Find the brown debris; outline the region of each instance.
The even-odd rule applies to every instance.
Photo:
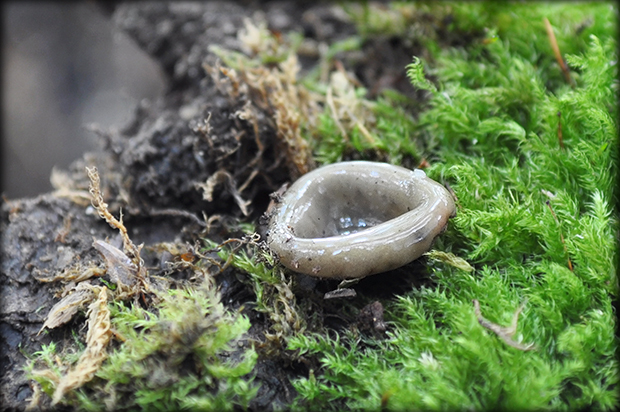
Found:
[[[58,231],[58,233],[55,238],[55,242],[65,243],[66,239],[66,236],[70,233],[71,225],[71,216],[66,216],[63,220],[63,227],[62,229]]]
[[[315,165],[309,144],[302,136],[302,119],[308,119],[312,123],[321,110],[318,104],[320,96],[311,92],[297,83],[297,77],[300,67],[296,54],[288,50],[286,46],[268,31],[265,24],[259,23],[255,26],[250,19],[245,19],[245,29],[239,32],[238,38],[244,51],[251,56],[266,55],[272,56],[281,62],[268,68],[265,64],[255,65],[239,56],[232,57],[227,51],[213,47],[211,51],[236,59],[236,68],[204,65],[205,70],[210,74],[219,90],[233,98],[246,100],[244,107],[236,113],[239,118],[252,123],[260,154],[264,145],[261,142],[258,125],[258,117],[265,115],[271,120],[276,131],[278,151],[284,154],[291,176],[294,179],[314,169]]]
[[[380,301],[375,301],[363,307],[357,317],[358,328],[363,331],[371,331],[373,334],[381,336],[386,332],[387,328],[384,319],[384,308]]]

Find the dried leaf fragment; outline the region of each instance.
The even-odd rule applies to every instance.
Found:
[[[102,255],[105,261],[107,269],[107,273],[112,281],[113,282],[118,285],[134,285],[136,282],[136,277],[138,272],[138,268],[126,254],[119,249],[104,241],[100,240],[95,240],[93,243],[93,247]]]
[[[92,285],[85,283],[79,283],[75,290],[56,303],[49,313],[44,323],[39,332],[43,331],[44,328],[53,329],[70,321],[80,308],[87,303],[91,302],[94,296]]]
[[[442,252],[443,251],[431,250],[423,255],[427,256],[432,259],[440,261],[457,268],[467,272],[471,272],[475,270],[467,261],[457,256],[452,253]]]

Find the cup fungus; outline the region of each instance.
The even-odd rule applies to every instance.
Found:
[[[323,166],[302,176],[285,192],[270,219],[267,243],[283,265],[294,271],[322,278],[359,278],[397,268],[418,258],[429,249],[434,238],[445,230],[448,219],[455,214],[455,205],[450,194],[443,186],[427,177],[421,169],[411,170],[389,164],[364,161],[350,161]]]

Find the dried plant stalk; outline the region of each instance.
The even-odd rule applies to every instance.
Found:
[[[52,405],[57,404],[64,396],[68,392],[81,386],[92,379],[102,363],[107,358],[106,348],[112,335],[110,320],[110,312],[107,305],[107,289],[105,286],[99,289],[98,299],[91,304],[89,308],[88,330],[86,341],[87,346],[84,352],[80,357],[77,364],[71,371],[61,378],[55,391],[52,400]]]
[[[512,339],[512,337],[516,331],[519,316],[525,305],[525,302],[521,304],[513,316],[513,317],[510,327],[504,327],[491,322],[483,317],[480,310],[480,306],[478,300],[474,299],[473,301],[475,314],[480,325],[492,331],[506,343],[510,346],[523,351],[536,350],[535,345],[532,343],[525,345]]]
[[[100,179],[98,171],[96,167],[86,167],[87,174],[91,182],[90,184],[89,191],[92,196],[92,205],[97,211],[100,217],[106,220],[110,225],[112,227],[119,230],[123,239],[124,251],[138,267],[142,266],[140,259],[140,251],[141,247],[136,247],[129,237],[126,228],[123,224],[122,219],[122,212],[119,221],[108,211],[108,205],[103,198],[100,187]]]
[[[568,67],[564,61],[561,54],[552,26],[548,19],[545,17],[543,19],[549,40],[551,46],[553,50],[554,55],[562,71],[564,76],[567,83],[574,87],[574,83],[570,74]]]

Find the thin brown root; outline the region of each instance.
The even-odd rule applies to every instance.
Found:
[[[553,52],[557,61],[560,66],[566,81],[569,84],[574,88],[574,83],[570,74],[568,67],[563,59],[551,24],[545,16],[543,19],[549,39],[550,44],[553,50]]]
[[[222,168],[209,177],[205,183],[195,183],[195,187],[199,188],[203,190],[203,198],[209,202],[213,202],[213,191],[218,184],[227,183],[227,188],[232,195],[245,217],[249,215],[248,207],[252,202],[244,200],[237,189],[233,176]]]
[[[148,212],[152,216],[168,216],[183,217],[188,219],[201,226],[202,227],[206,227],[207,223],[192,213],[185,210],[177,209],[153,209]]]

